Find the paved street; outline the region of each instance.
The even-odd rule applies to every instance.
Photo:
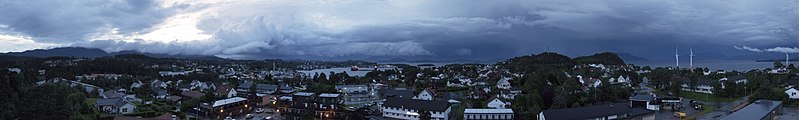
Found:
[[[674,111],[666,109],[661,109],[661,111],[654,111],[656,112],[655,114],[656,120],[670,120],[679,119],[674,115],[676,111]],[[702,111],[700,110],[696,110],[692,108],[690,104],[690,100],[686,99],[683,99],[681,102],[684,108],[679,111],[685,112],[687,116],[695,115],[696,114]]]
[[[799,108],[793,107],[784,107],[782,112],[783,114],[776,117],[774,117],[778,120],[799,120]]]
[[[238,116],[234,116],[234,119],[239,120],[262,120],[267,117],[273,117],[270,119],[275,120],[280,120],[280,119],[278,114],[275,114],[274,109],[265,107],[264,108],[266,112],[260,113],[256,113],[254,112],[250,113],[254,115],[253,119],[245,119],[246,115],[247,114],[243,114]]]

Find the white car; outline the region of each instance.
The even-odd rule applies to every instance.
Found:
[[[262,108],[258,108],[257,110],[256,108],[256,113],[262,113],[266,110]]]
[[[231,117],[227,117],[223,120],[236,120]]]
[[[250,119],[254,118],[254,115],[250,114],[246,114],[245,119]]]
[[[268,117],[264,117],[263,120],[272,120],[272,117],[270,116]]]

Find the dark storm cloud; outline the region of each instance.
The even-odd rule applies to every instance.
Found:
[[[79,45],[102,48],[110,51],[135,50],[160,53],[218,55],[260,57],[306,56],[329,57],[354,56],[431,56],[451,58],[470,58],[489,59],[502,58],[551,50],[573,56],[605,51],[625,52],[648,57],[672,57],[675,47],[679,46],[680,51],[686,51],[690,47],[699,52],[742,52],[733,46],[765,47],[792,46],[799,42],[799,1],[767,0],[756,1],[742,0],[718,1],[670,0],[580,0],[576,1],[544,0],[471,1],[447,0],[433,1],[411,0],[353,0],[349,1],[239,1],[225,2],[191,10],[204,11],[196,20],[196,27],[211,38],[184,42],[165,42],[102,40]],[[134,22],[113,23],[114,26],[122,26],[120,31],[140,31],[152,22]],[[38,27],[29,27],[33,30],[10,30],[30,34]],[[65,32],[56,32],[77,33],[84,36],[95,31]],[[160,17],[164,15],[145,12],[134,15],[155,14]],[[41,36],[58,37],[50,34]],[[131,7],[140,5],[130,3]]]
[[[92,36],[99,36],[116,33],[125,34],[132,34],[138,32],[146,32],[152,25],[160,23],[163,19],[173,14],[173,8],[161,8],[159,2],[152,0],[5,0],[0,2],[0,27],[0,34],[9,35],[17,35],[28,36],[37,42],[54,43],[65,43],[67,44],[91,39]]]

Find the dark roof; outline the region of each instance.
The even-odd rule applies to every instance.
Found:
[[[559,120],[579,120],[597,118],[609,116],[614,115],[627,114],[632,115],[633,111],[631,107],[629,107],[629,103],[625,102],[619,102],[617,103],[605,104],[590,106],[574,108],[557,109],[551,110],[547,110],[541,111],[546,119]]]
[[[163,95],[168,95],[167,91],[161,89],[157,89],[156,91],[157,95],[160,95],[158,96]]]
[[[122,94],[116,92],[116,90],[113,90],[109,91],[104,91],[103,94],[104,94],[106,98],[119,98],[124,96],[125,95],[120,95]]]
[[[274,91],[278,89],[279,87],[278,85],[264,84],[256,84],[256,88],[262,90],[270,90]],[[236,87],[239,89],[248,89],[252,86],[253,82],[247,81]]]
[[[444,94],[444,99],[447,100],[451,100],[449,99],[456,100],[460,100],[458,101],[462,100],[461,95],[457,93],[453,92],[446,92],[448,93]]]
[[[450,108],[450,103],[446,101],[430,100],[425,100],[411,99],[405,98],[389,97],[383,104],[383,106],[398,108],[402,108],[418,110],[437,111],[445,111]]]
[[[198,91],[184,91],[180,94],[183,96],[189,97],[192,98],[198,98],[203,96],[204,94]]]
[[[178,101],[182,99],[182,97],[178,96],[169,96],[168,99],[173,102],[174,102]]]
[[[633,117],[644,115],[650,114],[654,114],[654,111],[652,111],[642,108],[632,108],[630,112],[630,116]]]
[[[413,91],[408,90],[404,90],[386,89],[383,89],[379,90],[379,94],[380,93],[382,97],[396,97],[407,98],[411,98],[415,96],[413,92]]]
[[[655,96],[651,95],[634,95],[636,96],[631,96],[629,99],[629,100],[634,101],[653,101],[655,100]]]
[[[774,110],[778,107],[782,105],[782,101],[762,100],[758,100],[751,104],[721,119],[724,120],[759,120],[766,117],[770,112]]]
[[[786,81],[788,85],[799,85],[799,79],[796,78],[798,77],[791,77],[790,79],[786,79],[788,80]]]
[[[95,105],[98,106],[112,106],[117,107],[117,108],[122,106],[128,103],[121,98],[100,98],[96,100]]]

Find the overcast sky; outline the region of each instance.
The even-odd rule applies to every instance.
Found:
[[[711,1],[683,0],[477,0],[470,1],[456,0],[250,0],[242,1],[220,0],[1,0],[0,5],[0,52],[8,52],[68,46],[98,48],[111,52],[126,50],[135,50],[144,52],[195,55],[214,55],[233,58],[317,58],[412,57],[484,59],[492,59],[537,53],[548,50],[572,56],[585,55],[605,51],[623,52],[650,58],[672,58],[677,45],[681,51],[687,51],[691,45],[696,53],[720,53],[729,55],[771,52],[799,52],[799,0],[715,0]]]

